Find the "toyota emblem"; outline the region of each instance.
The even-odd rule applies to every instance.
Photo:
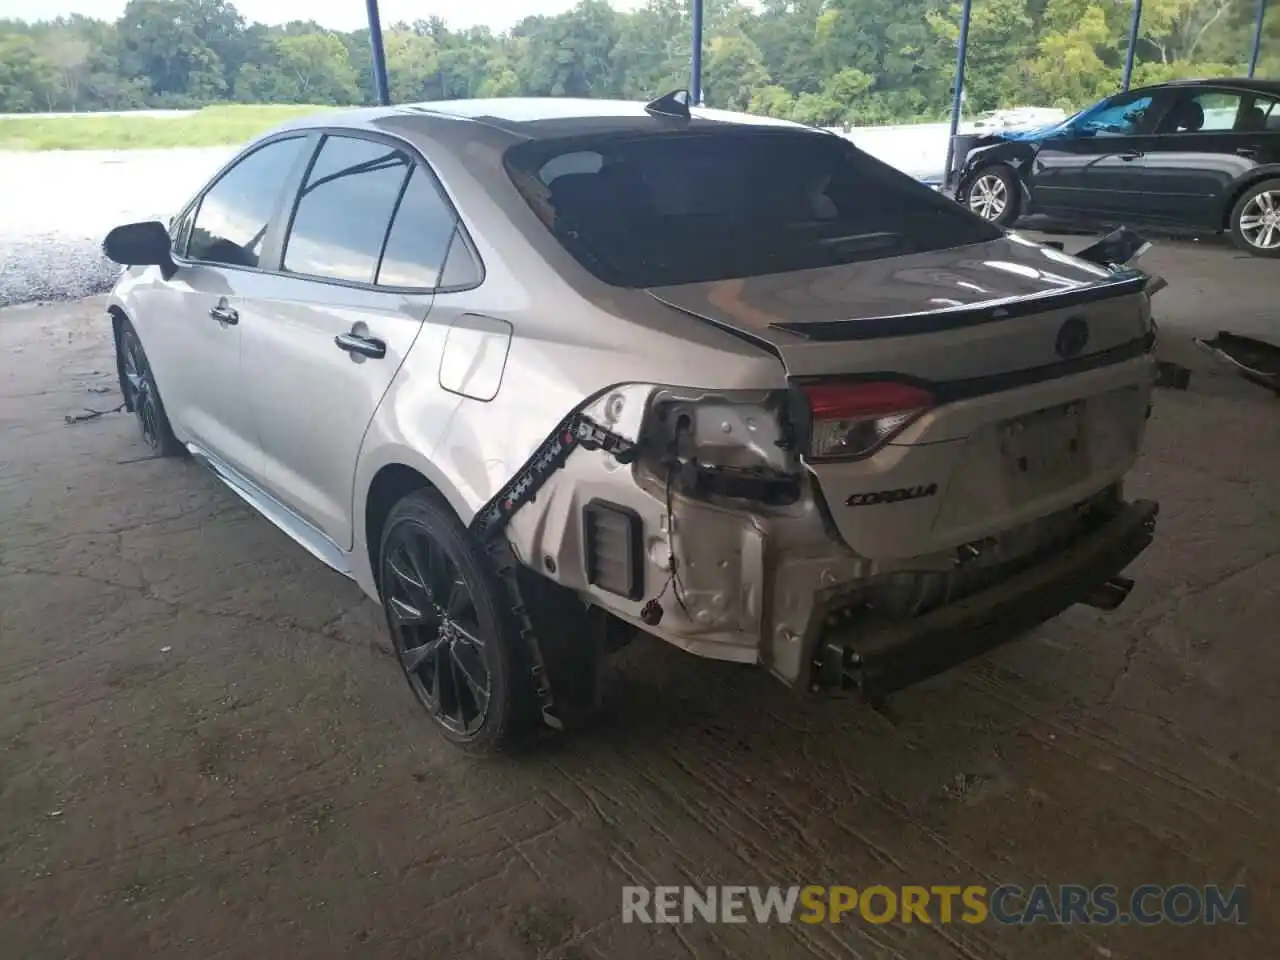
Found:
[[[1087,322],[1082,317],[1070,317],[1064,322],[1059,330],[1056,338],[1055,347],[1057,354],[1064,359],[1070,359],[1079,355],[1084,349],[1088,342],[1090,333]]]

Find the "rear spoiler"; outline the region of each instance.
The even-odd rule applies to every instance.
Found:
[[[1028,295],[1001,298],[968,305],[941,308],[937,310],[876,317],[812,322],[772,322],[769,327],[812,341],[831,342],[869,340],[925,334],[1013,319],[1045,311],[1071,308],[1101,301],[1116,299],[1145,292],[1152,277],[1138,270],[1124,269],[1093,282],[1064,289],[1053,289]]]

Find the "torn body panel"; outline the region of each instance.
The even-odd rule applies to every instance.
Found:
[[[636,385],[608,392],[583,409],[588,423],[609,422],[610,410],[647,409],[643,422],[609,423],[626,436],[623,454],[596,439],[596,450],[557,444],[556,463],[533,482],[516,481],[521,495],[504,519],[504,532],[521,562],[636,628],[698,655],[766,666],[789,685],[808,685],[825,636],[834,630],[857,633],[857,623],[914,617],[997,584],[1028,559],[1068,546],[1091,529],[1092,521],[1119,509],[1119,483],[1137,456],[1151,382],[1150,359],[1145,357],[979,399],[969,435],[923,444],[915,434],[887,445],[836,482],[782,447],[793,430],[785,409],[747,403],[726,419],[724,403],[711,396],[701,408],[710,436],[727,436],[747,422],[757,427],[743,448],[763,442],[766,468],[755,471],[754,481],[774,483],[772,498],[724,495],[726,487],[706,479],[737,467],[726,445],[699,444],[693,453],[679,448],[682,435],[651,426],[683,415],[680,397],[665,417],[651,415],[673,396],[669,389]],[[1002,449],[999,426],[1021,423],[1027,411],[1052,410],[1076,402],[1085,466],[1056,467],[1033,478],[1001,473],[1019,458]],[[601,558],[590,513],[602,503],[629,519],[614,534],[639,539]],[[635,563],[621,590],[598,582],[592,570]],[[708,448],[726,462],[708,465],[697,452]],[[675,459],[659,458],[675,442]],[[700,421],[696,413],[687,417],[689,431]],[[1097,585],[1081,580],[1080,596]]]

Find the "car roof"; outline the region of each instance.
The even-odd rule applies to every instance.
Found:
[[[1280,96],[1280,80],[1240,77],[1229,77],[1217,78],[1206,77],[1173,80],[1136,89],[1131,92],[1157,91],[1164,89],[1207,87],[1223,87],[1252,92]]]
[[[473,123],[500,130],[519,139],[538,140],[596,134],[664,132],[672,129],[705,131],[745,125],[813,131],[811,127],[785,120],[701,107],[692,108],[689,120],[653,115],[647,111],[645,102],[561,97],[513,97],[505,98],[448,100],[323,112],[296,120],[279,129],[342,127],[377,129],[392,121],[401,129],[408,125],[428,132],[432,126],[454,126]]]

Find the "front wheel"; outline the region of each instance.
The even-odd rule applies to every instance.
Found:
[[[1002,226],[1011,225],[1019,215],[1021,195],[1017,177],[1008,166],[996,165],[982,169],[973,177],[964,193],[964,201],[971,211],[989,221]]]
[[[124,318],[120,326],[117,342],[117,360],[125,402],[137,419],[143,442],[159,456],[180,456],[185,450],[172,431],[152,369],[137,333],[130,321]]]
[[[1259,183],[1245,192],[1232,209],[1229,223],[1231,236],[1237,247],[1251,255],[1275,258],[1280,256],[1280,179],[1273,179]]]
[[[408,494],[393,507],[385,525],[380,548],[379,575],[380,592],[396,657],[413,693],[446,739],[474,753],[490,753],[517,745],[532,731],[536,717],[531,682],[519,651],[519,634],[505,588],[488,558],[443,500],[426,489]]]

